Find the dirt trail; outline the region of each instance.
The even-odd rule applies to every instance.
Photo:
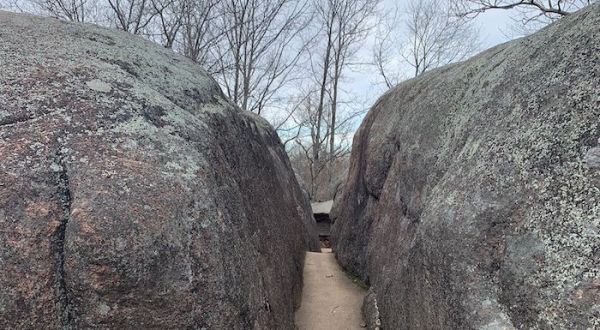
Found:
[[[364,323],[361,314],[361,307],[366,291],[359,287],[348,278],[336,261],[333,253],[328,249],[324,249],[324,253],[307,252],[304,269],[304,283],[301,307],[296,311],[295,320],[298,330],[338,330],[363,329]]]

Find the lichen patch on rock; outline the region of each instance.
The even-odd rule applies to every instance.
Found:
[[[111,85],[107,83],[97,79],[96,79],[86,82],[87,87],[95,91],[106,93],[109,93],[112,89]]]

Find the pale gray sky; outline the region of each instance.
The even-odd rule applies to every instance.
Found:
[[[346,75],[346,95],[361,100],[365,108],[370,108],[386,89],[384,85],[380,84],[381,80],[378,75],[374,66],[362,66],[356,68],[351,72]],[[479,28],[481,47],[480,52],[504,42],[508,41],[513,22],[510,15],[516,13],[506,10],[494,10],[482,14],[477,17],[474,23]],[[365,46],[359,55],[362,61],[368,62],[372,60],[372,48],[373,38],[368,38],[365,43]],[[392,11],[395,5],[396,0],[384,0],[383,5],[386,11]],[[412,71],[404,73],[406,78],[412,78]],[[399,2],[407,2],[404,0],[397,0]],[[403,59],[398,58],[399,62]]]
[[[350,104],[354,110],[362,109],[366,112],[387,89],[379,75],[375,66],[367,64],[373,62],[373,47],[375,40],[374,30],[365,41],[360,45],[361,49],[353,61],[366,64],[354,66],[346,69],[343,82],[341,86],[342,102],[346,105]],[[509,40],[509,35],[514,22],[510,16],[516,14],[508,10],[494,10],[482,14],[475,18],[474,24],[479,28],[481,51]],[[383,13],[394,13],[397,5],[403,11],[407,0],[382,0]],[[274,124],[281,122],[281,118],[285,118],[285,114],[277,109],[268,109],[262,114]],[[413,74],[412,68],[407,67],[400,71],[406,71],[403,75],[403,80],[411,78]],[[355,130],[359,127],[364,115],[355,119],[350,126]],[[351,143],[352,135],[338,137],[338,140]],[[398,55],[393,58],[399,63],[403,61],[402,57]],[[384,17],[374,17],[374,23],[381,21]],[[404,23],[400,22],[397,26],[401,28]]]
[[[341,86],[342,92],[342,101],[346,104],[352,104],[353,109],[362,109],[366,112],[387,89],[378,74],[375,65],[364,64],[348,68],[344,75],[344,80]],[[505,10],[497,10],[483,13],[475,19],[474,24],[479,28],[481,48],[479,52],[509,40],[506,34],[510,34],[511,28],[514,23],[510,16],[513,12]],[[372,32],[366,40],[360,45],[361,49],[353,61],[361,63],[373,63],[373,46],[375,39],[375,32]],[[384,0],[381,6],[385,6],[383,12],[394,12],[396,1],[402,10],[405,0]],[[278,118],[283,115],[277,108],[262,114],[273,123],[281,122]],[[338,136],[338,140],[351,144],[352,135]],[[351,126],[355,131],[363,119],[364,115],[354,120]],[[405,80],[413,76],[412,68],[407,67],[403,76]],[[397,56],[397,62],[403,61],[402,56]],[[375,17],[378,22],[383,17]]]

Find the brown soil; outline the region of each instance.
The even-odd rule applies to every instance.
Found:
[[[304,269],[304,283],[301,307],[297,310],[295,318],[296,325],[299,330],[336,330],[363,329],[365,324],[361,314],[361,307],[366,291],[356,285],[346,275],[338,264],[331,249],[323,249],[323,253],[307,252]]]

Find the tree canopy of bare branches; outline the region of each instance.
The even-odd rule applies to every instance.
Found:
[[[339,184],[343,177],[340,173],[342,164],[344,167],[350,152],[350,140],[352,133],[352,121],[364,111],[359,106],[354,109],[346,107],[336,123],[336,141],[333,152],[327,147],[334,131],[331,128],[331,106],[328,102],[324,108],[323,117],[328,119],[323,121],[320,126],[323,130],[321,136],[319,158],[315,159],[314,154],[316,138],[316,131],[318,120],[318,89],[306,94],[299,102],[291,118],[296,122],[297,126],[292,128],[294,136],[285,140],[293,143],[287,147],[292,163],[312,199],[328,199],[326,192],[332,193],[331,187]]]
[[[94,13],[95,5],[94,1],[86,0],[38,0],[22,1],[14,0],[9,3],[9,7],[16,8],[21,11],[28,11],[28,9],[42,13],[49,16],[64,20],[76,22],[90,22],[94,20],[93,13]]]
[[[335,186],[341,160],[347,158],[350,148],[349,140],[351,135],[353,120],[364,112],[364,107],[357,102],[357,96],[353,95],[344,101],[344,73],[351,68],[356,55],[367,35],[374,25],[370,21],[376,12],[378,2],[366,0],[334,0],[318,1],[313,2],[315,10],[315,20],[316,38],[309,51],[310,76],[307,80],[309,87],[300,92],[299,103],[294,109],[295,113],[292,117],[300,129],[296,132],[295,144],[292,150],[294,167],[302,165],[300,172],[312,198],[319,196],[320,187],[328,187]]]
[[[217,44],[224,33],[220,30],[214,28],[215,23],[221,15],[217,6],[218,0],[207,0],[203,1],[183,0],[185,4],[185,10],[182,11],[181,28],[181,38],[179,50],[184,55],[203,66],[208,72],[213,73],[218,72],[218,63],[211,55],[211,49]]]
[[[449,3],[445,0],[410,0],[408,4],[409,17],[406,23],[409,45],[409,50],[407,58],[407,62],[414,68],[416,76],[430,69],[463,59],[474,52],[478,46],[477,33],[467,22],[452,17]]]
[[[520,22],[524,25],[539,23],[546,24],[552,21],[567,15],[597,1],[598,0],[460,0],[455,2],[454,10],[457,16],[467,18],[472,18],[488,10],[501,9],[507,10],[512,9],[516,10],[521,14]]]
[[[222,13],[220,20],[220,26],[224,34],[223,40],[215,45],[216,57],[219,61],[220,71],[218,78],[221,82],[227,95],[244,110],[252,111],[260,114],[287,82],[294,71],[295,66],[298,60],[303,53],[304,45],[299,37],[304,28],[310,20],[308,12],[308,2],[304,0],[227,0],[220,3]]]
[[[141,34],[146,27],[153,19],[156,14],[151,5],[151,0],[107,0],[110,9],[109,14],[116,28],[134,34]]]
[[[338,111],[340,91],[340,81],[356,50],[357,45],[365,38],[367,33],[372,27],[368,20],[373,17],[379,2],[370,0],[315,0],[313,4],[315,9],[318,29],[318,40],[323,40],[321,47],[316,47],[316,51],[311,52],[311,65],[313,69],[314,81],[318,84],[317,99],[313,111],[311,106],[308,111],[313,113],[311,123],[312,161],[315,168],[321,168],[321,155],[324,151],[323,146],[327,139],[328,153],[329,157],[333,157],[336,153],[336,131],[338,127]],[[325,116],[325,109],[327,105],[329,116]]]
[[[192,2],[191,0],[150,0],[151,10],[156,22],[155,26],[158,33],[148,33],[158,36],[158,42],[167,48],[173,48],[175,42],[181,28],[182,28],[184,15],[189,9],[189,7]]]
[[[289,148],[293,164],[306,186],[311,198],[316,199],[331,197],[335,190],[329,188],[338,186],[343,178],[340,174],[341,168],[345,166],[350,149],[350,139],[354,121],[364,112],[365,107],[357,101],[357,95],[343,95],[344,75],[354,64],[355,56],[373,25],[370,20],[374,18],[379,1],[361,0],[314,0],[313,5],[315,15],[313,24],[314,34],[308,53],[310,71],[303,87],[299,92],[289,117],[296,125],[291,127],[283,128],[294,134],[284,141],[295,141]]]
[[[451,10],[451,2],[447,0],[409,0],[406,5],[404,18],[400,19],[398,13],[381,29],[374,50],[374,61],[379,73],[387,87],[390,88],[398,82],[398,75],[394,72],[390,58],[398,58],[394,54],[399,54],[406,64],[412,68],[414,76],[418,76],[428,70],[447,64],[464,59],[475,52],[479,48],[478,33],[469,21],[462,20],[453,16]],[[403,27],[403,32],[394,29],[398,26]],[[399,45],[403,49],[393,49]]]

